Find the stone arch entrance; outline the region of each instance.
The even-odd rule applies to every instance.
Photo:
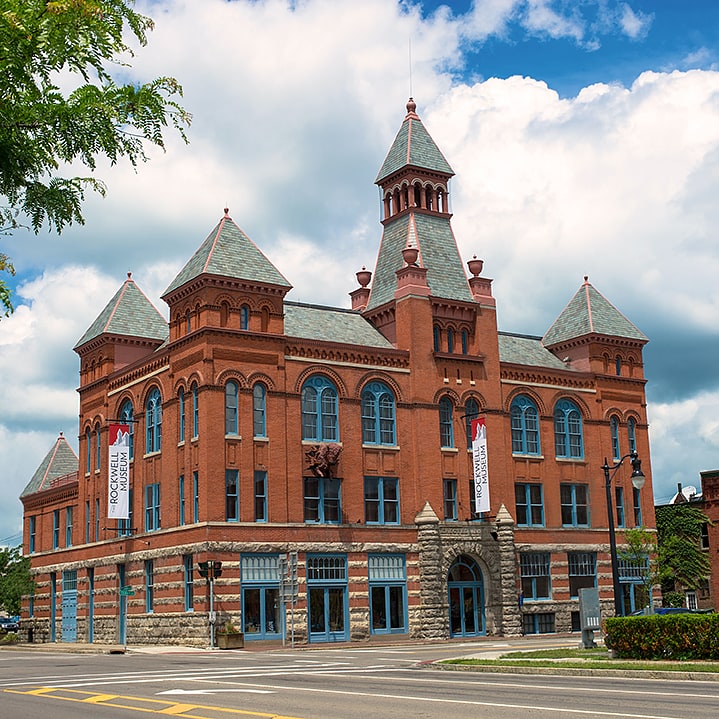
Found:
[[[467,555],[459,555],[449,569],[447,578],[450,621],[450,637],[462,636],[466,637],[484,635],[486,631],[483,575],[478,563],[471,557]]]

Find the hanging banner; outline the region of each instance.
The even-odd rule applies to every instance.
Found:
[[[109,429],[108,502],[107,517],[111,519],[129,519],[129,474],[130,452],[130,440],[129,425],[117,424],[110,424]]]
[[[475,494],[475,504],[474,511],[477,513],[488,512],[490,508],[488,478],[487,444],[485,418],[471,419],[473,467],[473,475]]]

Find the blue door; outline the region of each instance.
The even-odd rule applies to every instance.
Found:
[[[94,568],[89,568],[88,571],[88,643],[94,643]]]
[[[119,564],[118,567],[119,599],[118,604],[118,642],[124,646],[126,643],[126,626],[127,604],[127,596],[119,590],[120,589],[126,586],[126,568],[125,564]]]
[[[349,637],[347,627],[346,587],[329,586],[327,587],[310,587],[309,594],[310,633],[309,638],[311,642],[326,642],[347,641]]]
[[[67,570],[63,572],[62,585],[62,610],[61,629],[63,642],[77,642],[77,570]]]
[[[450,569],[448,579],[449,602],[450,612],[450,636],[477,636],[486,634],[484,610],[483,589],[483,580],[480,568],[472,558],[467,556],[459,556]]]

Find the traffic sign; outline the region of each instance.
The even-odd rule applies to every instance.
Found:
[[[134,589],[130,586],[122,586],[119,591],[119,595],[122,596],[133,596],[135,593]]]

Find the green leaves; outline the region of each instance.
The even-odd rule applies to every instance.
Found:
[[[21,555],[21,547],[0,549],[0,608],[4,609],[10,616],[20,614],[22,597],[32,594],[35,590],[35,584],[30,575],[30,558]]]

